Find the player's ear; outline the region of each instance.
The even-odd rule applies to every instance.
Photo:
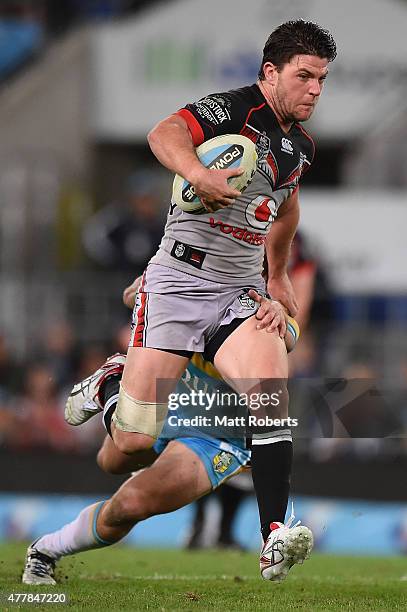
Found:
[[[276,83],[278,71],[276,66],[273,63],[269,62],[265,62],[263,65],[263,71],[265,78],[266,82],[270,84],[271,85],[275,85]]]

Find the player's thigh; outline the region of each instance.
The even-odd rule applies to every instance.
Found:
[[[236,392],[250,394],[249,410],[255,410],[258,416],[268,416],[274,418],[286,418],[288,414],[288,393],[287,388],[288,366],[287,352],[284,340],[280,338],[277,332],[270,333],[265,330],[256,330],[256,317],[250,317],[243,322],[225,341],[216,353],[214,362],[216,367],[224,379]],[[261,396],[261,406],[258,404]],[[257,412],[261,408],[261,413]]]
[[[107,435],[98,453],[97,460],[99,466],[104,472],[115,474],[127,474],[131,472],[139,470],[143,467],[151,465],[158,456],[152,448],[144,451],[140,451],[130,456],[119,451],[111,438]]]
[[[287,352],[284,340],[280,338],[277,332],[270,333],[265,330],[256,329],[257,321],[254,316],[245,320],[224,342],[215,355],[214,365],[225,380],[254,379],[265,379],[269,378],[286,379],[288,375],[288,365]]]
[[[141,347],[129,347],[122,379],[122,383],[123,387],[129,395],[141,401],[154,402],[167,402],[168,394],[173,391],[178,380],[184,371],[188,363],[188,358],[161,350]]]

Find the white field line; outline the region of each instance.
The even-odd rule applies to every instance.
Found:
[[[86,580],[98,581],[102,579],[126,579],[134,581],[143,580],[156,581],[175,580],[188,582],[195,581],[228,581],[232,582],[247,581],[262,581],[260,576],[232,575],[194,575],[172,574],[160,574],[156,573],[151,575],[128,575],[117,573],[110,574],[106,573],[94,575],[86,574],[81,574],[78,578]],[[290,574],[289,581],[307,580],[326,583],[347,583],[346,577],[340,576],[310,575],[303,576],[299,574]],[[370,584],[377,582],[376,577],[365,577],[357,576],[357,583]],[[386,582],[392,582],[405,581],[407,576],[395,576],[386,578]],[[355,578],[349,577],[350,581],[354,582]]]

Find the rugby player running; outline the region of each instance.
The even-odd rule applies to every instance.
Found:
[[[41,536],[28,549],[22,581],[27,584],[56,584],[55,571],[56,563],[64,556],[112,545],[126,536],[135,524],[155,515],[173,511],[190,503],[221,485],[229,478],[242,470],[249,460],[250,452],[246,447],[244,429],[240,429],[240,437],[220,439],[211,435],[211,428],[195,428],[187,426],[177,430],[167,422],[163,431],[153,448],[130,456],[119,452],[108,434],[97,456],[98,465],[107,473],[126,474],[145,468],[128,479],[109,500],[98,502],[84,508],[74,520],[54,532]],[[69,422],[79,425],[103,410],[103,422],[110,435],[111,416],[117,403],[120,380],[125,360],[125,355],[116,354],[108,359],[94,374],[75,386],[67,403],[66,411]],[[215,392],[219,387],[219,375],[211,364],[203,361],[200,355],[195,354],[177,388],[178,394],[193,391]],[[309,554],[312,544],[312,540],[304,539],[302,548],[289,557],[276,559],[274,580],[282,581],[296,562],[302,562]],[[274,303],[252,291],[251,296],[261,304],[256,316],[260,328],[273,332],[275,309]],[[288,316],[285,342],[288,352],[294,348],[299,332],[295,322]],[[124,290],[123,300],[128,307],[133,307],[140,278]],[[177,417],[193,417],[197,409],[192,406],[177,411]]]
[[[285,23],[274,30],[266,42],[257,83],[237,90],[207,96],[196,103],[189,104],[157,125],[148,136],[151,149],[162,164],[190,182],[208,210],[208,214],[195,216],[171,205],[162,242],[144,275],[135,310],[135,323],[125,365],[117,406],[112,417],[112,437],[118,450],[129,455],[152,447],[161,433],[168,409],[168,398],[194,353],[201,353],[213,363],[224,380],[238,393],[266,393],[271,397],[279,393],[279,405],[259,411],[258,416],[284,419],[288,418],[287,353],[283,339],[286,325],[283,311],[276,309],[275,320],[278,331],[271,333],[257,327],[255,315],[259,303],[246,299],[249,287],[262,294],[265,288],[261,273],[265,246],[269,265],[268,291],[274,300],[279,300],[293,317],[296,313],[296,300],[286,270],[290,247],[299,219],[298,186],[302,174],[311,164],[314,154],[313,141],[300,124],[310,118],[321,94],[329,63],[336,57],[336,46],[331,34],[314,23],[298,20]],[[252,427],[252,468],[264,544],[260,559],[262,578],[275,578],[272,550],[277,539],[285,547],[292,539],[290,524],[284,525],[292,460],[292,441],[289,427],[259,426]],[[259,161],[253,181],[242,194],[231,188],[226,180],[240,170],[208,170],[199,162],[194,149],[205,140],[226,133],[241,133],[256,142]]]
[[[298,20],[285,23],[274,30],[266,42],[257,83],[237,90],[207,96],[194,104],[189,104],[157,125],[148,136],[151,149],[162,164],[191,183],[209,211],[207,215],[193,216],[174,206],[170,207],[164,237],[144,276],[138,305],[135,310],[136,324],[127,356],[117,408],[113,416],[113,438],[118,450],[128,454],[151,447],[160,434],[167,410],[168,395],[174,388],[156,384],[161,379],[177,381],[184,371],[193,352],[203,353],[215,366],[225,381],[239,393],[261,392],[280,393],[279,407],[266,411],[274,418],[288,418],[287,371],[287,353],[280,333],[269,334],[256,328],[255,312],[242,297],[246,287],[262,293],[264,288],[261,274],[265,243],[269,265],[268,292],[295,316],[296,302],[286,271],[290,245],[299,220],[298,184],[303,173],[311,164],[314,154],[313,141],[300,124],[311,117],[322,91],[329,64],[336,57],[336,45],[330,33],[314,23]],[[282,541],[290,537],[289,530],[282,527],[287,507],[292,456],[292,441],[286,438],[290,430],[259,426],[252,429],[252,468],[264,545],[261,556],[261,573],[266,579],[269,574],[265,553],[273,543],[268,539],[277,528]],[[241,133],[256,142],[259,161],[253,181],[242,194],[231,188],[226,180],[240,170],[209,170],[200,163],[195,152],[196,146],[215,135]]]

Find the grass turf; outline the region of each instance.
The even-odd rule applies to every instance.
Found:
[[[10,605],[4,598],[4,592],[58,593],[63,591],[69,596],[69,610],[159,610],[163,611],[188,610],[250,611],[265,610],[343,611],[348,610],[375,612],[381,610],[407,610],[407,561],[401,558],[340,557],[314,554],[304,565],[294,567],[283,584],[272,584],[259,579],[257,556],[253,554],[211,551],[188,552],[176,550],[138,550],[122,546],[86,553],[65,559],[58,565],[57,576],[59,583],[57,587],[30,587],[19,582],[25,553],[25,545],[11,543],[0,545],[0,591],[3,595],[0,610],[28,609],[28,605]],[[36,610],[65,609],[60,605],[35,605]]]

